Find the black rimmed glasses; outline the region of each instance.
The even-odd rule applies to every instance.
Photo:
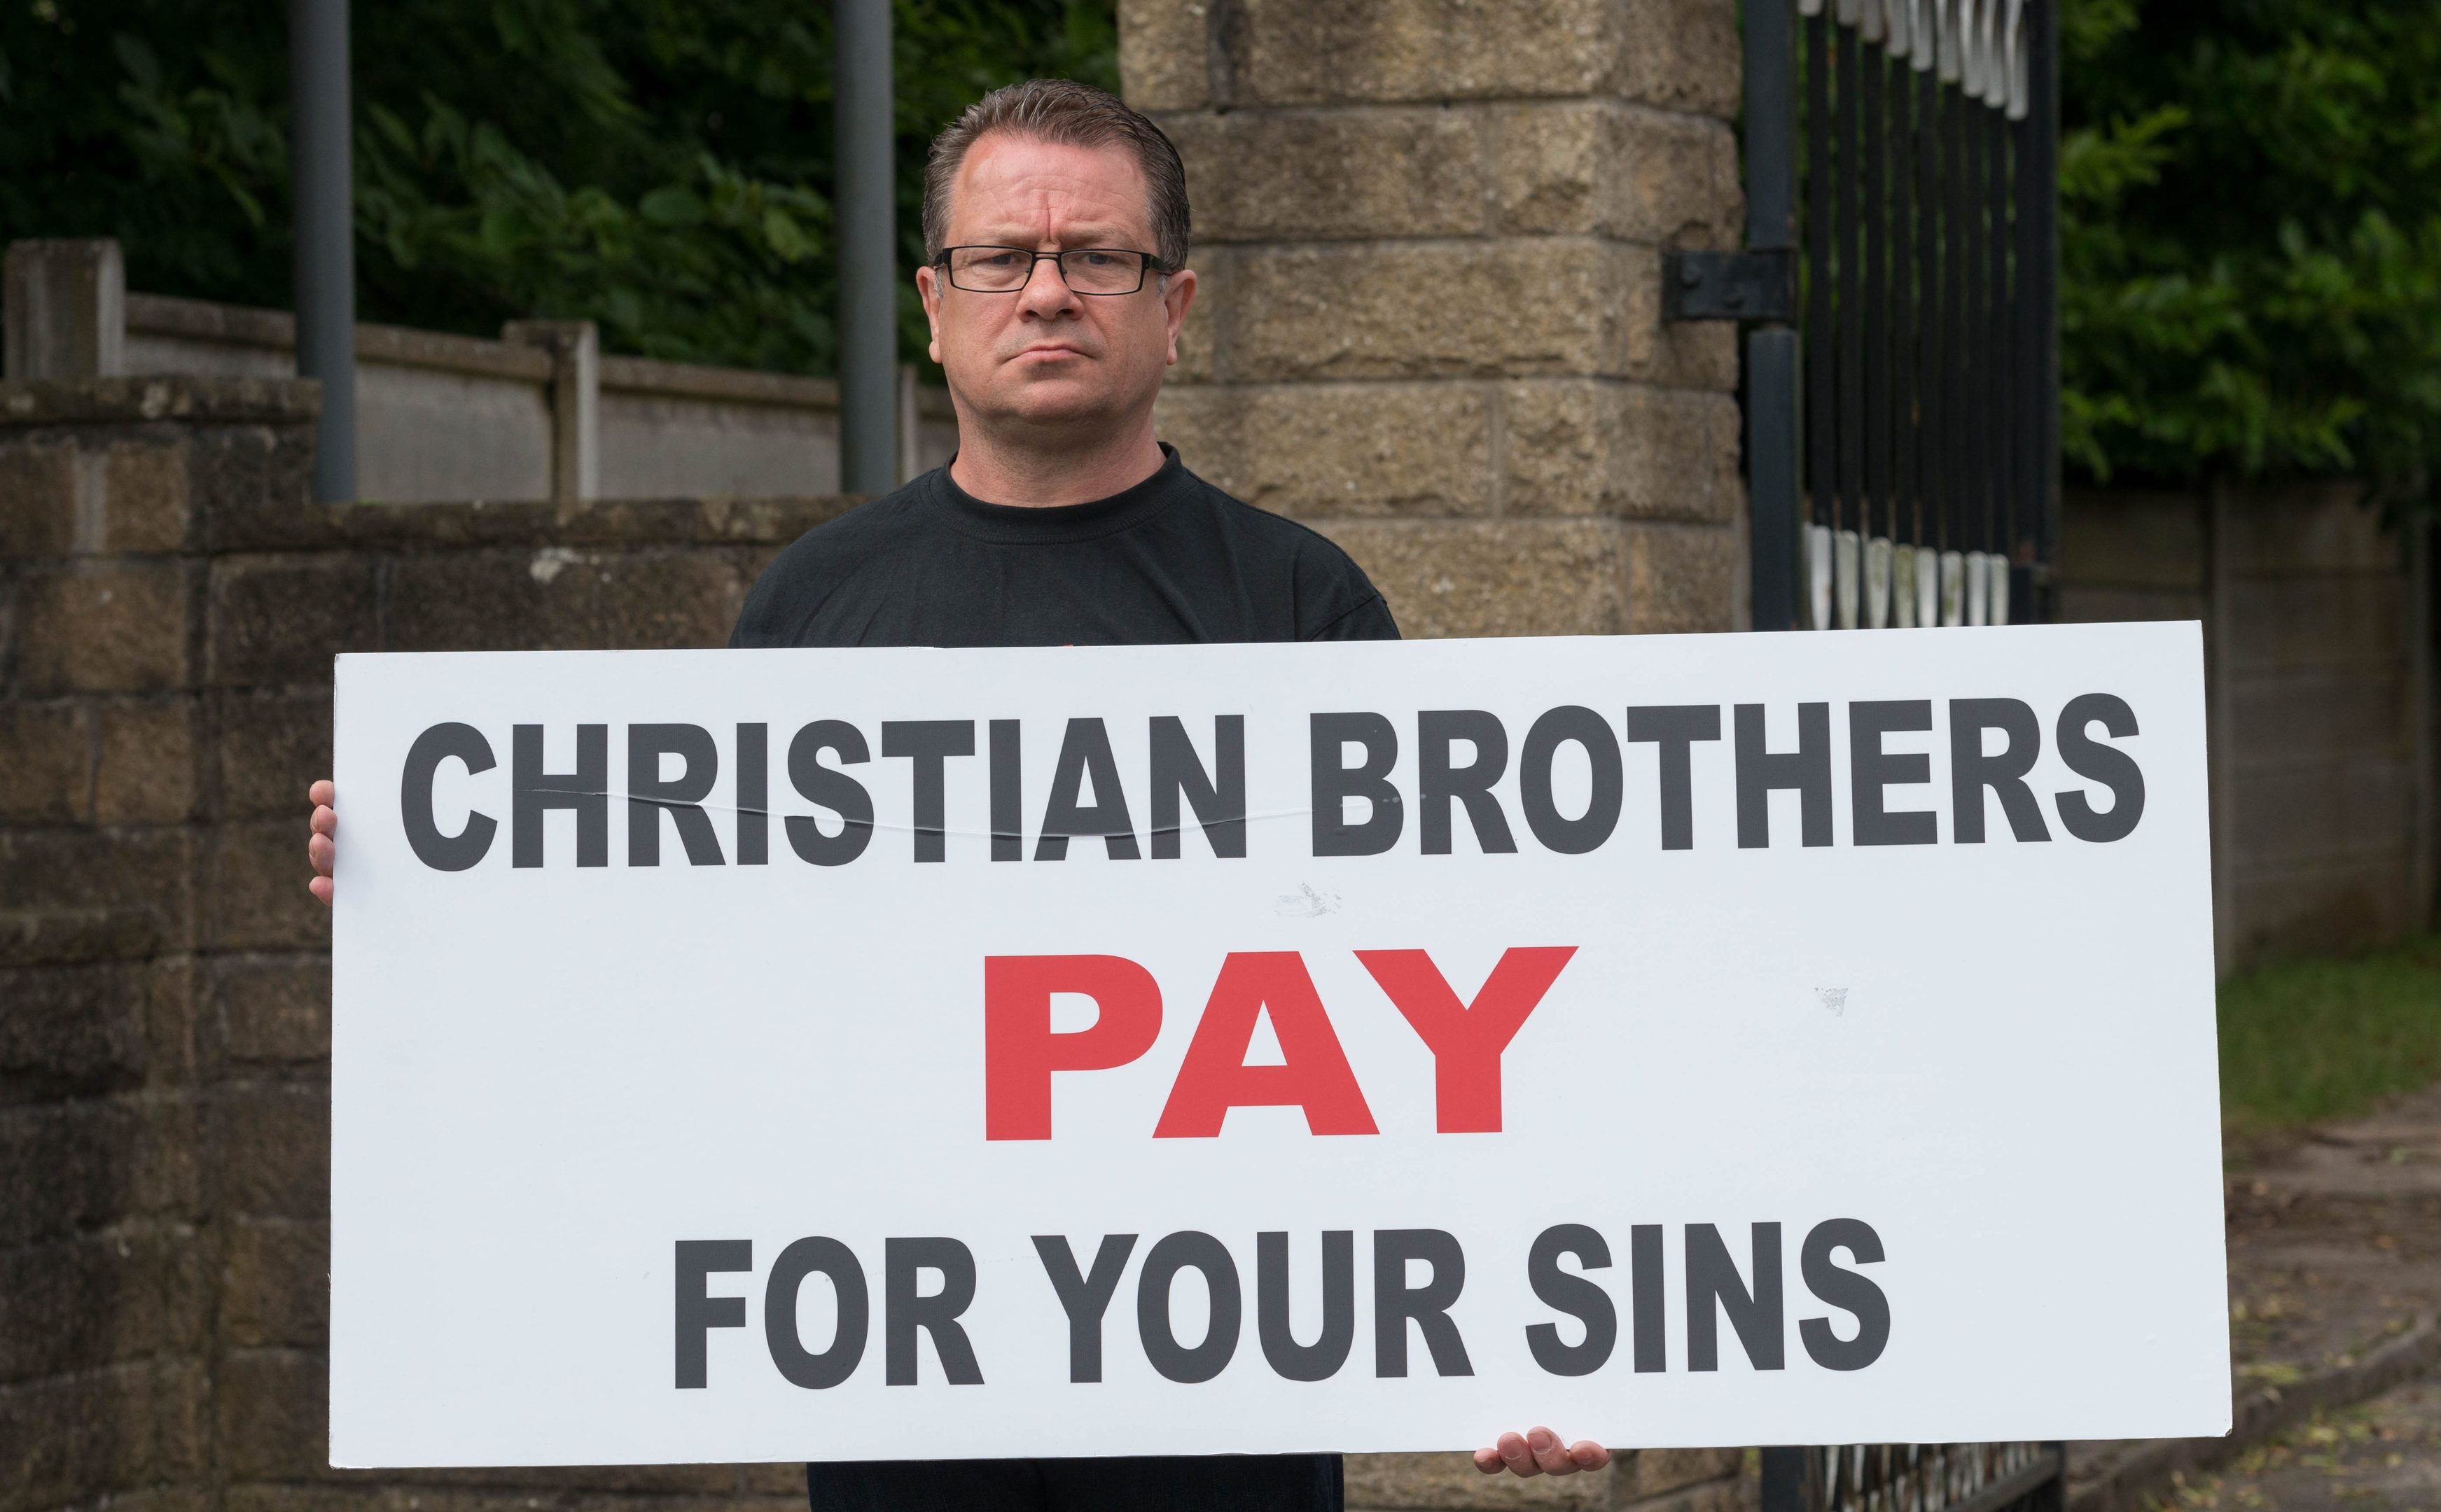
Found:
[[[1006,293],[1021,291],[1031,280],[1036,263],[1052,260],[1067,287],[1077,295],[1122,296],[1139,292],[1148,274],[1167,271],[1156,256],[1139,251],[1112,248],[1080,248],[1048,253],[997,245],[967,245],[946,248],[936,261],[952,287],[969,292]]]

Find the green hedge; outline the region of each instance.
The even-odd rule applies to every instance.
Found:
[[[397,0],[353,6],[360,316],[486,334],[513,316],[591,317],[610,349],[661,357],[822,373],[833,363],[828,8],[739,0]],[[255,0],[9,0],[0,6],[0,238],[117,236],[124,244],[132,287],[280,307],[290,303],[285,7]],[[1060,74],[1115,86],[1115,36],[1110,0],[896,0],[902,233],[911,260],[917,255],[916,184],[924,144],[946,119],[991,87],[1034,74]],[[910,289],[903,307],[910,356],[923,351],[923,328]]]

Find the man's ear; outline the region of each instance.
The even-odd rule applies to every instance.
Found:
[[[915,281],[927,318],[930,336],[928,354],[936,365],[942,362],[940,321],[941,290],[937,269],[929,264],[915,269]]]
[[[1178,340],[1184,320],[1195,297],[1198,283],[1197,275],[1190,269],[1182,269],[1165,276],[1161,293],[1166,312],[1167,337],[1166,365],[1174,366],[1179,362]]]

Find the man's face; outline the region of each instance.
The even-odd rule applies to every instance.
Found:
[[[1111,429],[1150,410],[1166,367],[1177,360],[1176,338],[1196,288],[1192,272],[1148,276],[1134,295],[1082,296],[1068,289],[1055,262],[1043,260],[1022,289],[999,294],[952,288],[938,267],[920,268],[916,277],[931,331],[931,355],[942,365],[959,408],[985,425],[999,422],[1049,432]],[[951,188],[947,245],[1004,245],[1048,252],[1095,247],[1154,252],[1147,183],[1131,153],[1123,148],[1082,148],[995,132],[973,143]]]

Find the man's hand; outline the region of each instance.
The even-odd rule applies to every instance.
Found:
[[[1499,1474],[1505,1469],[1522,1478],[1545,1474],[1560,1476],[1602,1468],[1610,1462],[1610,1450],[1587,1439],[1567,1446],[1549,1429],[1538,1426],[1523,1436],[1513,1431],[1501,1434],[1495,1447],[1475,1450],[1473,1457],[1477,1469],[1486,1474]]]
[[[309,789],[309,801],[314,805],[310,821],[308,850],[310,859],[316,874],[308,881],[309,891],[327,907],[332,903],[335,886],[333,872],[335,862],[336,822],[334,783],[328,779],[315,782]]]

